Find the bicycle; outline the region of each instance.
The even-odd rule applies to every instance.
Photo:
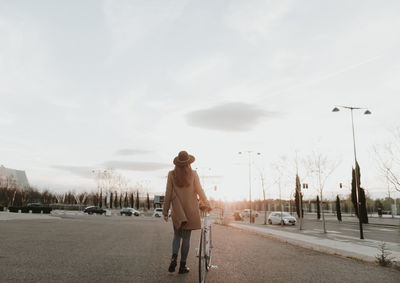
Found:
[[[209,218],[209,211],[201,211],[201,232],[200,236],[199,247],[197,250],[197,255],[199,262],[198,261],[199,281],[200,283],[204,283],[206,279],[206,275],[210,268],[212,268],[211,261],[212,257],[211,256],[211,250],[213,247],[211,229],[211,222]]]

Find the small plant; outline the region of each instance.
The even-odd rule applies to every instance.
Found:
[[[376,262],[381,266],[386,266],[384,267],[390,266],[394,263],[393,258],[391,255],[391,253],[387,250],[386,245],[386,243],[382,242],[382,243],[379,247],[379,252],[376,256]]]

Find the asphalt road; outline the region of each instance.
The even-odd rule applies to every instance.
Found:
[[[198,242],[199,232],[195,231],[192,235],[191,248],[188,259],[188,266],[192,269],[190,273],[183,275],[169,274],[167,270],[171,253],[172,223],[165,223],[161,220],[148,217],[114,217],[80,215],[51,219],[0,221],[0,282],[197,282],[197,264],[194,248]],[[393,269],[381,267],[350,259],[309,250],[253,234],[214,224],[213,237],[215,245],[213,251],[214,263],[219,268],[209,271],[208,282],[399,282],[400,272]]]

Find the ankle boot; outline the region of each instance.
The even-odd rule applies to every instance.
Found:
[[[177,265],[177,254],[173,254],[172,256],[170,265],[168,271],[170,272],[174,272]]]
[[[179,273],[180,274],[188,273],[190,270],[187,266],[186,268],[186,262],[180,262]]]

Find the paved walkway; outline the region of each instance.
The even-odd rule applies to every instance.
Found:
[[[229,224],[232,227],[237,228],[271,237],[298,245],[315,250],[327,252],[335,254],[339,254],[343,256],[355,258],[366,261],[375,262],[382,242],[373,240],[361,240],[357,238],[348,236],[348,237],[339,236],[334,234],[324,234],[316,236],[307,234],[307,230],[300,231],[296,233],[269,228],[268,225],[258,225],[233,222]],[[395,243],[385,242],[387,250],[391,252],[391,255],[395,261],[400,262],[400,243]]]

